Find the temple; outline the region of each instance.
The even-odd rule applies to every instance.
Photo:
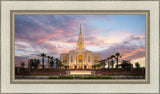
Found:
[[[77,42],[77,46],[75,50],[68,51],[70,52],[68,53],[62,53],[60,56],[60,60],[63,62],[64,66],[69,66],[69,69],[92,69],[92,65],[97,64],[100,59],[100,55],[101,54],[90,51],[86,50],[84,45],[84,41],[82,37],[81,26],[81,22],[80,24],[80,30],[79,37]]]

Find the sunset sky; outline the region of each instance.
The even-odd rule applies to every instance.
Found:
[[[67,53],[67,52],[76,48],[76,43],[80,29],[80,20],[81,22],[82,32],[82,36],[84,40],[84,44],[86,49],[91,51],[100,53],[101,55],[101,59],[107,58],[109,56],[118,52],[120,53],[122,57],[121,60],[131,60],[132,63],[139,62],[143,68],[144,65],[145,67],[145,15],[15,15],[15,62],[16,66],[19,66],[20,62],[25,61],[23,62],[27,63],[27,58],[32,57],[37,57],[37,55],[44,52],[45,53],[50,56],[53,56],[54,58],[58,58],[60,57],[60,53]]]

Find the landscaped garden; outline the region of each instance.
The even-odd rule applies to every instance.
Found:
[[[22,67],[16,67],[15,70],[15,78],[20,79],[26,79],[30,78],[37,79],[145,79],[145,69],[144,67],[140,67],[140,65],[137,61],[137,63],[135,63],[136,68],[133,68],[133,64],[131,64],[129,60],[123,60],[120,65],[119,63],[118,65],[119,59],[121,57],[119,53],[115,53],[117,54],[111,56],[106,59],[100,61],[92,66],[92,69],[69,69],[69,67],[65,65],[58,59],[56,58],[55,60],[53,57],[47,56],[43,53],[39,55],[42,57],[42,66],[40,66],[40,60],[36,59],[29,59],[28,62],[28,68],[25,68],[24,65],[25,65],[22,61],[21,66]],[[72,75],[71,76],[70,71],[89,71],[92,73],[88,75],[82,75],[84,74],[78,75]],[[48,59],[48,68],[44,66],[44,58],[47,57]],[[54,63],[56,63],[56,67],[54,67]],[[116,65],[115,63],[116,61]],[[107,64],[107,68],[106,66]]]

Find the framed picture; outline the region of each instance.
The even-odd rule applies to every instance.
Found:
[[[40,1],[1,1],[1,93],[76,93],[139,93],[144,93],[159,94],[159,78],[160,80],[159,71],[159,1],[84,1]]]

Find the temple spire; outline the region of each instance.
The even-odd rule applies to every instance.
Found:
[[[81,26],[81,20],[80,22],[80,29],[79,38],[82,38]]]
[[[82,37],[81,26],[81,20],[80,22],[80,30],[79,37],[77,43],[77,49],[84,49],[84,42]]]
[[[80,35],[81,33],[81,20],[80,22]]]

